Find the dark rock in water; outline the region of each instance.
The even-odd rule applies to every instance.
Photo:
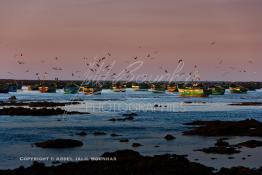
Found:
[[[154,107],[159,107],[158,104],[155,104]]]
[[[167,134],[164,138],[169,141],[169,140],[173,140],[176,139],[173,135]]]
[[[242,160],[246,160],[246,158],[244,157],[242,157]]]
[[[256,170],[254,169],[250,169],[245,167],[241,167],[241,166],[239,167],[233,167],[229,169],[227,168],[221,168],[221,170],[220,171],[215,174],[217,175],[261,175],[262,170],[260,169]]]
[[[189,104],[193,103],[194,102],[188,101],[184,101],[184,103]]]
[[[114,121],[112,122],[119,121],[130,121],[134,120],[134,117],[132,116],[127,116],[129,117],[121,118],[112,118],[108,120],[110,121]]]
[[[123,142],[129,142],[129,139],[121,139],[118,141]]]
[[[137,147],[144,146],[142,144],[138,143],[134,143],[133,142],[132,147]]]
[[[35,144],[37,147],[46,148],[68,148],[79,147],[83,146],[83,143],[81,141],[69,139],[56,139],[54,140],[49,140],[42,142],[35,143]]]
[[[93,135],[97,136],[106,135],[106,133],[104,132],[94,132]]]
[[[137,116],[139,114],[133,113],[125,113],[127,114],[122,114],[122,116],[130,117]]]
[[[262,102],[241,102],[239,103],[234,103],[228,105],[237,106],[262,106]]]
[[[224,141],[226,139],[222,138],[220,140],[219,138],[215,144],[215,146],[219,146],[217,147],[222,146],[230,146],[230,144],[229,143]]]
[[[76,105],[81,103],[77,102],[53,102],[43,101],[27,102],[21,102],[11,101],[9,102],[2,102],[1,101],[0,106],[20,106],[37,107],[62,107],[68,105]]]
[[[228,159],[236,159],[233,157],[228,157]]]
[[[34,108],[30,109],[32,108],[14,107],[8,107],[10,108],[6,108],[0,109],[0,115],[7,115],[28,116],[47,116],[56,115],[69,114],[67,115],[76,114],[88,114],[90,113],[73,112],[75,111],[69,112],[59,108],[54,109],[44,108],[38,108],[40,109]]]
[[[212,171],[215,169],[210,168],[195,162],[191,162],[182,156],[165,154],[167,155],[154,156],[152,157],[146,156],[142,156],[137,152],[130,150],[122,150],[111,153],[105,153],[101,156],[105,158],[111,157],[115,157],[117,161],[90,161],[66,163],[58,166],[46,167],[42,164],[38,163],[34,163],[31,167],[27,168],[21,168],[10,171],[11,170],[6,170],[1,172],[2,174],[7,175],[33,175],[37,174],[42,175],[50,174],[55,175],[84,175],[88,174],[103,175],[124,175],[153,175],[151,174],[158,175],[177,175],[213,175]]]
[[[161,146],[157,145],[153,147],[158,148]]]
[[[217,147],[212,147],[195,150],[197,151],[201,151],[208,154],[225,154],[229,155],[233,154],[240,153],[240,151],[233,147],[230,147],[221,146]]]
[[[115,152],[109,153],[107,152],[102,155],[101,157],[117,157],[117,160],[120,161],[132,160],[133,159],[135,160],[141,158],[141,156],[138,152],[131,150],[120,150]]]
[[[0,173],[2,175],[45,175],[49,174],[56,175],[84,175],[88,174],[103,175],[123,175],[121,174],[130,175],[152,175],[150,174],[159,175],[215,175],[261,175],[262,171],[262,168],[258,169],[252,169],[243,167],[223,168],[216,172],[213,172],[214,168],[207,167],[195,162],[191,162],[183,156],[166,154],[167,155],[153,156],[142,156],[137,152],[130,150],[121,150],[115,152],[109,153],[105,153],[101,156],[105,158],[110,157],[115,157],[117,161],[89,161],[77,162],[65,163],[61,165],[55,166],[47,167],[42,163],[38,163],[34,162],[32,166],[27,168],[22,167],[12,170],[1,170]],[[195,159],[196,162],[199,159]]]
[[[13,103],[16,102],[17,99],[16,96],[12,96],[8,98],[9,101]]]
[[[86,136],[88,134],[86,132],[82,131],[80,132],[75,134],[81,136]]]
[[[52,161],[52,164],[60,164],[62,162],[56,161]]]
[[[242,146],[246,147],[251,148],[261,147],[262,146],[262,142],[260,141],[254,140],[251,140],[237,144],[238,146]]]
[[[236,121],[193,121],[195,122],[184,124],[187,125],[191,125],[196,126],[191,130],[183,132],[184,135],[190,135],[211,136],[262,136],[262,123],[253,119],[246,119],[248,120]]]
[[[109,136],[114,137],[118,137],[123,135],[114,134],[114,133]]]

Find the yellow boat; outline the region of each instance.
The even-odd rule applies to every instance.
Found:
[[[178,92],[178,90],[177,86],[172,86],[174,85],[171,86],[170,84],[167,88],[167,91],[170,92]]]
[[[48,91],[48,87],[46,86],[40,86],[39,89],[40,92],[43,93],[47,93]]]
[[[83,93],[86,95],[98,95],[102,93],[102,88],[96,87],[84,87],[83,89]]]
[[[125,92],[126,90],[126,85],[120,83],[116,83],[112,85],[112,90],[115,92]]]

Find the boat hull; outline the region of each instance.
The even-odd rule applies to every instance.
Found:
[[[195,88],[188,88],[184,89],[178,89],[180,96],[185,97],[208,97],[209,93],[207,90],[198,88],[197,89]]]
[[[77,87],[65,87],[64,90],[64,94],[77,94],[79,90],[79,88]]]

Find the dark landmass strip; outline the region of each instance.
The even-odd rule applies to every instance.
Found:
[[[253,119],[245,119],[247,120],[237,121],[218,121],[220,120],[214,121],[196,121],[189,123],[184,124],[186,125],[190,125],[195,126],[195,127],[188,131],[184,131],[183,134],[185,135],[189,135],[210,136],[257,136],[261,137],[262,135],[262,123]]]
[[[43,142],[39,142],[34,144],[35,145],[38,147],[45,148],[68,148],[79,147],[83,146],[83,143],[81,141],[69,139],[57,139],[53,140],[48,140]]]
[[[262,102],[241,102],[239,103],[234,103],[228,105],[235,106],[262,106]]]
[[[260,141],[254,140],[251,140],[247,141],[237,144],[237,146],[242,146],[240,147],[244,146],[242,147],[252,148],[261,147],[262,146],[262,142]]]
[[[64,114],[68,115],[77,114],[88,114],[90,113],[85,113],[73,111],[68,111],[58,108],[54,109],[42,108],[38,109],[34,108],[30,109],[32,108],[16,107],[10,107],[8,108],[4,108],[0,109],[0,115],[20,116],[45,116],[60,115]]]
[[[241,151],[237,149],[237,147],[233,145],[231,145],[227,142],[225,142],[225,138],[221,138],[216,141],[218,142],[216,142],[214,147],[205,148],[196,150],[194,151],[201,151],[208,154],[225,154],[230,155],[238,153],[242,152]]]
[[[179,155],[172,155],[168,154],[155,156],[142,156],[137,152],[130,150],[124,150],[111,153],[104,153],[101,157],[116,157],[117,161],[93,161],[73,162],[67,163],[60,165],[55,166],[47,167],[42,163],[34,162],[32,166],[27,168],[22,167],[12,170],[0,170],[0,175],[45,175],[49,174],[62,175],[85,175],[89,174],[104,175],[112,174],[117,175],[153,175],[151,174],[160,175],[226,175],[260,175],[262,172],[262,168],[258,169],[251,169],[243,167],[223,168],[217,172],[213,172],[214,169],[200,164],[199,163],[191,162],[183,156]]]
[[[0,106],[21,106],[38,107],[60,107],[68,105],[76,105],[81,103],[74,101],[76,102],[49,102],[45,101],[33,102],[2,102],[4,101],[0,102]]]

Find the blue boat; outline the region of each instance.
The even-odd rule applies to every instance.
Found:
[[[9,84],[9,92],[17,92],[17,90],[18,86],[15,84]]]

